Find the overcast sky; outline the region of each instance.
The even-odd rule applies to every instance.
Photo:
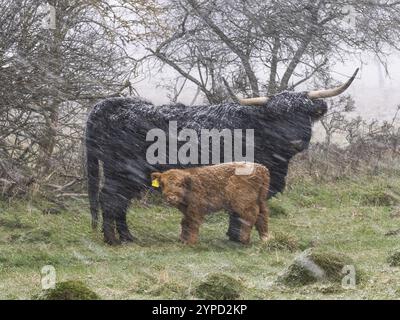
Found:
[[[356,80],[348,91],[352,95],[355,100],[357,109],[353,115],[360,115],[366,119],[383,119],[388,120],[392,119],[397,105],[400,105],[400,54],[390,56],[388,67],[390,74],[387,76],[383,67],[375,58],[365,58],[363,64],[357,61],[338,66],[332,74],[334,78],[340,81],[345,81],[348,79],[341,74],[350,76],[357,67],[362,67]],[[167,90],[156,86],[161,82],[165,82],[168,78],[173,79],[177,73],[170,69],[166,68],[162,74],[156,74],[149,78],[135,85],[140,95],[156,104],[168,103]],[[191,86],[185,90],[180,97],[179,102],[186,103],[190,103],[195,95],[196,89]]]

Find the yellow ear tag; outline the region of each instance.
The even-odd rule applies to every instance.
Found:
[[[161,187],[160,186],[158,179],[154,179],[152,182],[152,187],[157,188]]]

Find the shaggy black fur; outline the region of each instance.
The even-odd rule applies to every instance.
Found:
[[[321,100],[310,101],[306,93],[285,92],[272,97],[265,106],[243,106],[232,103],[196,106],[190,107],[180,104],[156,106],[146,100],[135,98],[113,98],[104,100],[95,106],[88,117],[86,135],[88,180],[88,186],[93,224],[93,228],[97,226],[98,199],[102,207],[104,236],[107,243],[114,244],[124,241],[132,241],[133,237],[129,231],[126,221],[126,212],[131,199],[139,196],[140,192],[150,186],[150,173],[154,171],[162,171],[175,167],[186,167],[181,165],[150,165],[146,160],[146,149],[154,142],[146,142],[146,134],[150,129],[159,128],[168,133],[169,121],[178,121],[178,131],[184,128],[195,129],[199,135],[201,129],[254,129],[255,139],[255,162],[265,165],[270,170],[271,182],[269,198],[284,190],[289,161],[292,157],[308,147],[312,131],[312,123],[327,112],[327,104]],[[232,213],[228,234],[231,240],[237,240],[240,222],[236,215]],[[99,178],[99,161],[103,161],[104,185],[98,198]],[[115,227],[119,234],[119,241],[115,236]]]

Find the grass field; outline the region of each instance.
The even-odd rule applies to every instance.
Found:
[[[184,246],[178,242],[180,215],[179,211],[160,205],[146,205],[136,202],[131,208],[128,217],[130,227],[137,239],[137,243],[115,247],[103,245],[101,234],[91,232],[87,204],[84,200],[68,202],[68,209],[57,214],[45,214],[49,204],[37,201],[0,202],[0,299],[28,299],[41,292],[41,268],[46,265],[53,265],[57,273],[57,281],[80,280],[104,299],[142,299],[181,298],[196,299],[196,287],[210,274],[221,273],[237,279],[243,284],[240,299],[400,299],[400,269],[389,265],[387,259],[392,252],[399,248],[400,232],[390,232],[400,228],[400,177],[369,177],[321,184],[304,181],[290,184],[284,195],[273,201],[273,214],[270,220],[270,231],[278,239],[289,239],[293,250],[261,244],[254,230],[251,245],[245,246],[229,242],[225,236],[228,218],[225,214],[211,215],[201,229],[199,244],[193,247]],[[351,257],[362,276],[355,289],[347,289],[337,286],[332,290],[324,283],[293,287],[284,285],[277,281],[278,277],[297,255],[310,246]]]

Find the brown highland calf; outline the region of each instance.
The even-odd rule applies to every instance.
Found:
[[[242,222],[240,233],[240,241],[245,244],[249,243],[252,227],[255,225],[260,237],[264,242],[268,237],[268,210],[265,203],[269,187],[269,171],[264,165],[249,163],[228,163],[211,166],[186,169],[182,170],[174,169],[161,173],[157,172],[151,174],[154,187],[161,187],[164,199],[171,205],[179,209],[184,214],[181,223],[181,241],[187,244],[195,244],[198,238],[199,228],[203,221],[206,214],[222,210],[238,214]]]

